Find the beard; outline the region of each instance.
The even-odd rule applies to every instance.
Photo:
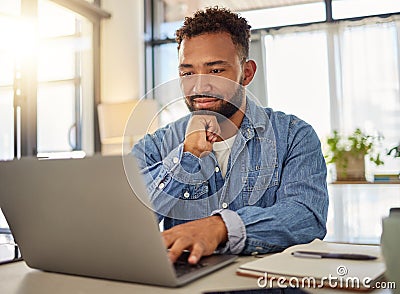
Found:
[[[196,114],[220,114],[216,116],[218,122],[231,118],[239,109],[241,107],[244,97],[244,88],[242,85],[242,79],[240,83],[235,92],[229,99],[225,99],[222,95],[210,93],[205,93],[186,96],[185,103],[191,112],[196,112]],[[195,106],[195,98],[215,98],[219,99],[218,103],[215,107],[207,108],[199,108]]]

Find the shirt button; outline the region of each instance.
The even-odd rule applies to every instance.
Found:
[[[160,183],[158,187],[159,189],[163,189],[165,186],[165,184],[164,183]]]
[[[226,209],[228,206],[228,204],[224,202],[223,204],[222,202],[222,208]]]
[[[220,170],[218,166],[216,167],[215,168],[215,172],[217,172],[217,174]]]
[[[183,196],[186,198],[189,198],[190,197],[190,193],[186,191]]]
[[[175,163],[175,164],[179,162],[179,158],[178,157],[174,157],[173,159],[173,163]]]

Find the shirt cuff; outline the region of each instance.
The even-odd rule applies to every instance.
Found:
[[[234,211],[226,209],[221,209],[213,211],[211,215],[220,215],[226,226],[228,234],[228,240],[223,248],[217,248],[217,253],[221,253],[221,254],[229,252],[233,254],[239,254],[243,251],[245,244],[246,236],[246,232],[244,224],[242,220],[238,214]]]

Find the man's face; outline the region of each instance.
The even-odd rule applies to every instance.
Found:
[[[190,111],[194,111],[205,110],[219,113],[226,118],[230,118],[238,109],[242,105],[244,97],[243,84],[244,77],[243,70],[243,66],[239,58],[236,47],[228,33],[214,33],[212,34],[204,34],[188,39],[184,39],[181,44],[179,51],[179,72],[181,79],[182,86],[185,96],[185,101]]]

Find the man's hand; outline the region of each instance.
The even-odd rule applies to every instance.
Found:
[[[220,216],[212,216],[201,219],[188,222],[184,224],[178,225],[161,233],[167,248],[169,248],[169,257],[172,262],[176,261],[178,257],[182,254],[183,250],[188,250],[191,252],[189,257],[188,262],[192,264],[196,264],[202,256],[211,255],[219,245],[225,243],[227,240],[227,230],[224,222]]]
[[[213,115],[193,115],[188,124],[188,125],[184,142],[184,151],[190,152],[196,156],[200,157],[212,151],[212,144],[217,141],[218,137],[221,132],[220,127],[215,116]]]

